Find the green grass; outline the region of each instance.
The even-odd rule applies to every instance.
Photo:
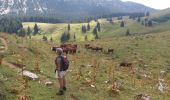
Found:
[[[165,81],[169,81],[170,76],[169,72],[170,44],[170,37],[168,25],[170,25],[170,22],[163,23],[155,25],[152,27],[145,27],[135,21],[125,19],[126,24],[125,28],[119,28],[119,23],[116,19],[113,25],[109,23],[104,19],[100,20],[102,28],[100,33],[101,39],[93,41],[84,41],[84,36],[80,30],[82,23],[78,24],[71,24],[71,33],[72,35],[75,31],[77,35],[77,42],[71,42],[78,44],[78,49],[79,53],[72,55],[68,55],[70,62],[70,67],[68,72],[66,76],[67,82],[68,91],[66,92],[65,96],[61,97],[55,95],[58,89],[58,83],[54,76],[54,70],[55,66],[54,61],[56,54],[50,50],[51,46],[59,45],[59,40],[61,33],[65,30],[56,30],[67,26],[67,24],[51,24],[37,23],[41,28],[42,33],[47,33],[46,35],[50,38],[51,36],[57,39],[54,43],[47,42],[43,42],[41,39],[43,35],[39,35],[35,36],[31,39],[18,37],[14,35],[8,35],[1,33],[1,36],[6,36],[8,41],[9,49],[4,59],[9,62],[14,62],[26,65],[26,69],[33,70],[38,60],[41,73],[36,73],[40,76],[40,80],[36,81],[28,81],[28,89],[27,94],[30,100],[74,100],[71,95],[73,95],[77,98],[81,100],[97,100],[95,99],[104,100],[132,100],[134,96],[141,93],[151,95],[153,100],[168,100],[170,96],[167,91],[163,94],[157,90],[157,79],[159,75],[160,70],[164,70],[168,72],[164,77]],[[10,93],[12,87],[18,86],[21,82],[17,80],[20,77],[16,71],[2,65],[1,68],[0,73],[9,78],[8,82],[0,79],[3,83],[5,93],[9,95],[8,100],[17,100],[17,94]],[[107,84],[104,82],[108,80],[109,67],[114,67],[114,79],[121,83],[120,94],[116,95],[109,91],[112,84],[110,83]],[[136,72],[132,78],[128,68],[120,68],[119,65],[124,60],[134,63],[134,65]],[[86,65],[93,65],[95,60],[100,64],[96,71],[96,82],[93,84],[96,88],[89,86],[86,79],[91,80],[95,72],[94,67],[90,67]],[[91,51],[84,48],[84,44],[88,42],[92,45],[100,46],[104,48],[104,53]],[[55,83],[49,87],[44,85],[44,80],[50,80]],[[114,48],[115,50],[114,54],[105,54],[108,48]],[[141,70],[144,70],[145,74],[149,75],[152,79],[148,79],[141,76],[142,74]],[[78,79],[77,75],[82,65],[86,66],[82,68],[82,76]],[[127,29],[130,29],[132,36],[126,36],[124,35]],[[32,27],[35,23],[24,23],[24,27],[30,26]],[[91,22],[91,24],[94,28],[95,22]],[[92,35],[91,30],[87,35]],[[144,83],[144,85],[140,84],[142,80]],[[151,90],[152,85],[155,87]],[[135,35],[134,33],[140,33]],[[14,54],[11,52],[15,52]]]

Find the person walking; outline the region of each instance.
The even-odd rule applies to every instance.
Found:
[[[69,62],[67,58],[63,53],[63,52],[62,48],[57,48],[56,50],[57,56],[55,60],[56,67],[55,72],[57,80],[58,78],[59,85],[60,87],[58,92],[57,95],[64,95],[64,91],[66,91],[66,82],[65,78],[66,70],[67,70],[69,66]]]

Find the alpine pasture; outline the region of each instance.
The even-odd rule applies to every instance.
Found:
[[[154,23],[152,27],[146,27],[140,23],[127,17],[124,17],[125,27],[120,27],[121,20],[117,20],[117,18],[113,18],[113,23],[108,22],[106,19],[99,19],[101,26],[101,30],[98,34],[100,38],[96,40],[93,35],[93,29],[96,24],[95,20],[90,22],[91,29],[86,33],[82,33],[81,30],[82,25],[87,25],[87,23],[70,23],[71,28],[70,32],[71,36],[69,43],[78,45],[78,49],[76,54],[69,54],[67,55],[70,61],[70,66],[66,76],[68,90],[64,96],[55,96],[58,88],[58,83],[55,77],[54,71],[55,67],[54,60],[56,56],[55,52],[51,51],[51,47],[60,45],[60,38],[62,33],[67,30],[67,23],[57,24],[37,23],[40,29],[40,34],[33,36],[32,35],[30,40],[29,37],[19,37],[15,35],[9,35],[4,33],[0,33],[0,37],[6,42],[0,41],[0,45],[5,46],[4,52],[0,60],[2,63],[0,67],[0,97],[1,95],[8,100],[19,100],[17,99],[24,96],[31,100],[106,100],[133,100],[138,94],[147,94],[154,100],[170,100],[170,61],[170,27],[169,29],[170,21],[162,23]],[[21,70],[23,68],[35,73],[39,76],[39,79],[34,81],[21,77]],[[98,46],[103,48],[103,51],[94,51],[85,49],[85,44],[89,44],[93,46]],[[23,23],[24,28],[31,27],[32,29],[35,23],[30,22],[28,23]],[[131,67],[120,66],[121,63],[130,63]],[[115,52],[111,53],[106,52],[109,48],[113,48]],[[42,39],[44,35],[48,37],[48,41],[43,41]],[[130,36],[126,36],[127,28],[130,32]],[[45,84],[49,81],[53,83],[50,85]],[[76,40],[72,39],[75,33]],[[49,41],[52,36],[53,42]],[[88,39],[85,41],[86,34]],[[22,66],[20,69],[19,65]]]

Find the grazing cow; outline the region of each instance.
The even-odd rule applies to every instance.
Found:
[[[72,45],[72,47],[77,48],[78,46],[79,45],[76,44]]]
[[[120,63],[120,66],[123,67],[127,67],[131,68],[133,64],[131,63],[124,62]]]
[[[108,52],[109,53],[114,53],[114,49],[110,49],[109,47]]]
[[[90,44],[85,44],[85,48],[88,49],[90,46]]]
[[[93,50],[97,52],[97,51],[101,51],[102,53],[103,49],[104,48],[98,47],[91,47],[91,50]]]
[[[51,49],[52,51],[56,51],[57,48],[61,48],[59,47],[52,47]]]
[[[97,47],[97,51],[101,51],[102,53],[103,49],[102,47],[101,47]]]

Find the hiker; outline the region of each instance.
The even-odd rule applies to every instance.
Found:
[[[55,60],[56,68],[55,72],[56,76],[57,80],[58,79],[60,87],[59,92],[58,91],[57,95],[64,95],[64,91],[66,91],[66,83],[65,76],[66,70],[67,70],[69,65],[69,61],[68,61],[66,56],[64,56],[62,48],[56,48],[56,50],[57,56]]]

